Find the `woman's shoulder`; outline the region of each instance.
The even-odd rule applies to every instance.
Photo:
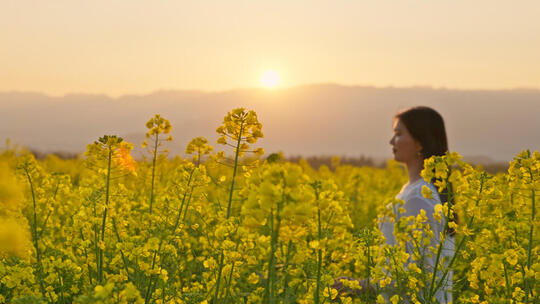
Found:
[[[412,200],[416,201],[420,200],[425,202],[433,206],[438,203],[440,203],[439,195],[436,187],[431,183],[426,182],[422,177],[420,179],[412,183],[405,186],[397,197],[407,202]],[[430,190],[431,194],[431,199],[429,196],[429,193],[426,193],[428,197],[424,196],[423,190],[424,186]]]

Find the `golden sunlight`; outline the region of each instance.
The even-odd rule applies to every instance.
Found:
[[[261,83],[264,87],[269,88],[273,88],[279,83],[280,79],[280,77],[278,73],[273,70],[267,70],[262,74],[261,79]]]

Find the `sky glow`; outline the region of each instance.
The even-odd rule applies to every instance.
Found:
[[[94,1],[72,0],[42,1],[0,1],[0,91],[36,91],[54,95],[73,93],[92,93],[116,96],[123,94],[142,94],[162,89],[195,89],[211,91],[253,87],[260,87],[260,71],[270,66],[287,77],[278,86],[285,87],[315,83],[331,83],[385,87],[426,86],[468,89],[540,88],[540,1],[526,0],[520,2],[487,0],[425,1],[414,0],[346,1],[299,0],[295,1],[160,1],[100,0]]]

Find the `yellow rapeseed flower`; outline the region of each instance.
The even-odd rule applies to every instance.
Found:
[[[429,199],[433,199],[433,194],[431,190],[430,190],[428,186],[424,185],[423,184],[421,191],[421,192],[423,196],[424,197]]]

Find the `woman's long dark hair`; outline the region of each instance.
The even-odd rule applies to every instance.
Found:
[[[405,126],[413,138],[421,144],[422,148],[421,152],[424,160],[433,156],[443,156],[448,150],[448,145],[444,122],[443,118],[438,112],[431,108],[423,106],[417,106],[400,111],[395,115],[395,119],[399,119]],[[446,188],[439,192],[439,196],[442,202],[448,202],[451,207],[454,203],[453,198],[449,198],[448,193],[452,186],[448,183]],[[448,228],[446,232],[449,235],[454,236],[456,231],[452,228]],[[453,217],[453,221],[457,223],[457,215],[454,211]],[[435,179],[430,182],[434,183]]]

